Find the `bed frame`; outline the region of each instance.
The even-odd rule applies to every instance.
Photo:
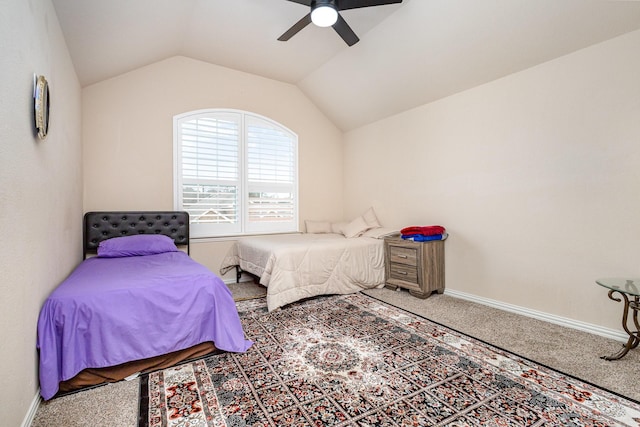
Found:
[[[83,238],[83,256],[85,260],[88,255],[96,254],[100,242],[109,238],[140,234],[163,234],[172,238],[178,247],[186,247],[189,254],[189,216],[188,212],[172,211],[100,211],[98,212],[88,212],[84,215]],[[128,362],[114,367],[98,368],[89,368],[82,371],[73,378],[60,383],[58,396],[81,389],[105,383],[119,381],[140,372],[148,372],[169,367],[188,360],[192,360],[210,354],[218,352],[213,342],[205,342],[186,349],[146,359]]]
[[[100,242],[109,238],[140,234],[162,234],[171,237],[178,246],[186,246],[187,254],[190,254],[189,237],[189,213],[182,211],[95,211],[84,214],[83,239],[83,260],[89,255],[96,254]]]

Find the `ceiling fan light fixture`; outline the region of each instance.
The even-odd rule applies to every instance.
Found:
[[[338,16],[338,12],[335,6],[331,3],[324,4],[320,4],[312,8],[311,15],[311,19],[314,24],[320,27],[328,27],[333,25],[337,22]]]
[[[340,12],[344,10],[401,3],[404,0],[287,0],[289,1],[310,7],[310,11],[278,38],[279,41],[287,41],[292,37],[312,23],[320,27],[332,27],[348,46],[352,46],[359,41],[358,37],[341,15]]]

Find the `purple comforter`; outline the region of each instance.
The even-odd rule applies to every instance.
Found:
[[[235,304],[229,290],[220,278],[182,252],[167,252],[153,255],[118,258],[92,258],[84,261],[52,293],[42,307],[38,322],[38,346],[40,353],[40,393],[44,399],[51,399],[58,390],[59,382],[73,377],[85,368],[97,368],[117,365],[125,362],[152,357],[179,350],[207,341],[213,341],[218,349],[234,352],[245,352],[253,343],[245,339]]]

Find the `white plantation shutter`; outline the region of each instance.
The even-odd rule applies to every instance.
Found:
[[[180,194],[181,208],[189,212],[193,236],[206,235],[213,233],[232,234],[241,232],[239,194],[241,181],[240,174],[240,114],[221,114],[215,117],[202,113],[186,117],[179,122],[178,133],[180,144],[181,176]]]
[[[191,236],[201,237],[268,232],[288,232],[297,230],[297,137],[286,128],[266,118],[245,112],[225,110],[203,110],[174,117],[175,143],[175,208],[190,212]]]
[[[247,190],[248,195],[247,224],[247,232],[270,231],[281,225],[292,223],[295,219],[296,151],[294,135],[265,120],[254,117],[246,117],[247,155]]]

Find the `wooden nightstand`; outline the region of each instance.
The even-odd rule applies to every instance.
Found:
[[[424,242],[416,242],[408,240],[404,240],[399,237],[388,237],[384,239],[385,253],[386,287],[393,289],[399,287],[408,289],[411,295],[421,298],[427,298],[434,292],[442,294],[445,288],[444,273],[444,241],[440,240]]]

